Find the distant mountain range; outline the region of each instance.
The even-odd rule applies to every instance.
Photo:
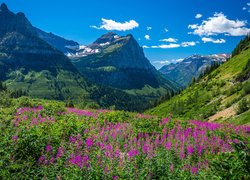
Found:
[[[164,66],[160,69],[159,70],[166,78],[178,83],[179,84],[184,87],[185,87],[190,84],[191,81],[193,77],[197,78],[201,73],[205,71],[206,68],[210,66],[214,63],[216,62],[221,64],[225,62],[230,58],[230,54],[215,54],[213,55],[205,55],[207,56],[199,55],[193,55],[184,59],[183,61],[177,63],[173,63]]]

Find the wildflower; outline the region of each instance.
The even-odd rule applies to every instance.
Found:
[[[47,152],[53,151],[52,150],[52,146],[51,145],[47,145],[45,149]]]
[[[174,164],[171,164],[170,167],[170,171],[173,172],[174,170]]]
[[[115,180],[119,178],[118,176],[113,176],[112,178]]]
[[[198,174],[198,168],[194,166],[191,168],[191,173],[194,174]]]
[[[188,145],[187,148],[188,155],[192,155],[194,152],[194,148],[192,146]]]
[[[12,140],[15,141],[19,140],[18,139],[18,136],[12,136]]]
[[[135,157],[135,156],[140,154],[140,152],[139,151],[135,149],[131,149],[128,153],[129,158],[131,158]]]
[[[87,138],[86,140],[86,144],[89,149],[93,144],[93,140],[91,138]]]
[[[143,149],[143,152],[147,154],[149,150],[149,145],[147,145],[146,142],[143,146],[142,151]]]
[[[69,141],[73,143],[74,145],[76,142],[76,138],[71,136],[69,137]]]
[[[172,145],[172,142],[167,142],[166,146],[165,146],[167,150],[170,150]]]
[[[56,157],[56,159],[60,158],[62,156],[63,152],[63,148],[61,147],[59,147],[58,150]]]
[[[43,156],[39,157],[38,161],[41,165],[46,159],[46,158],[43,154]]]

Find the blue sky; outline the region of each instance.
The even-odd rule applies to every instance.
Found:
[[[133,34],[138,41],[140,45],[145,47],[144,50],[147,57],[155,66],[159,67],[169,62],[173,62],[177,59],[184,58],[190,55],[197,54],[230,53],[237,43],[250,29],[250,0],[151,0],[145,0],[141,1],[131,0],[93,0],[89,1],[79,0],[36,0],[32,1],[28,0],[0,0],[0,3],[4,2],[8,5],[9,9],[15,12],[24,12],[33,25],[48,32],[52,32],[65,38],[74,40],[82,44],[89,44],[106,32],[111,31],[118,33],[120,35]]]

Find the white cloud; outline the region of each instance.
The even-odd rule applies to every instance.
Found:
[[[147,29],[148,31],[153,29],[151,28],[153,27],[149,27],[148,25]]]
[[[134,20],[127,21],[123,23],[114,21],[115,20],[108,19],[110,20],[102,18],[102,22],[100,27],[94,26],[89,26],[96,29],[114,30],[121,31],[125,31],[133,29],[139,27],[139,24]]]
[[[223,39],[216,39],[205,37],[204,38],[203,36],[202,41],[205,43],[209,42],[217,44],[225,43],[227,41]]]
[[[157,68],[155,69],[159,69],[165,65],[167,65],[171,63],[169,60],[161,60],[157,61],[151,61],[151,63]]]
[[[200,14],[196,14],[195,18],[198,19],[202,17],[204,15]]]
[[[164,28],[164,31],[166,32],[170,31],[166,28]]]
[[[150,36],[148,35],[146,35],[144,36],[146,40],[150,40]]]
[[[178,41],[178,39],[172,38],[168,38],[166,39],[161,39],[158,41],[166,42],[170,42],[174,43]]]
[[[231,36],[240,36],[247,35],[247,34],[250,30],[250,28],[247,28],[247,22],[245,21],[235,20],[231,20],[226,17],[223,13],[215,13],[213,17],[208,18],[208,20],[203,20],[202,24],[200,25],[195,24],[191,25],[188,26],[189,29],[193,29],[194,31],[191,33],[193,34],[201,36],[209,36],[214,35],[223,34]]]
[[[164,44],[156,46],[151,46],[151,48],[158,48],[163,49],[176,48],[180,47],[180,45],[178,44],[171,43],[169,44]]]
[[[184,60],[184,58],[180,58],[180,59],[173,60],[176,62],[180,62]]]
[[[195,46],[196,44],[196,42],[192,41],[190,42],[182,42],[181,45],[183,47]]]
[[[141,46],[146,49],[147,48],[149,48],[149,46],[145,45]]]
[[[198,24],[194,24],[192,25],[188,25],[189,30],[190,29],[194,29],[198,28]]]
[[[248,7],[245,7],[241,8],[245,11],[246,10],[248,10],[246,11],[250,13],[250,3],[247,3],[246,6]]]
[[[186,41],[188,42],[176,43],[164,44],[158,45],[154,45],[150,47],[147,46],[147,48],[152,48],[165,49],[176,48],[183,47],[187,47],[194,46],[199,43],[199,41],[193,42],[195,41],[189,41],[191,42]]]
[[[164,61],[154,61],[154,63],[160,64],[163,65],[171,63],[167,60],[162,60]]]
[[[179,44],[175,44],[171,43],[167,45],[163,44],[164,45],[159,45],[158,47],[163,49],[176,48],[180,47],[180,45]]]

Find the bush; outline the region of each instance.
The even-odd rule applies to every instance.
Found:
[[[246,82],[243,86],[243,93],[242,91],[243,95],[244,96],[250,94],[250,81]]]
[[[249,100],[248,100],[245,98],[243,98],[239,103],[237,111],[237,114],[240,114],[247,111],[247,109],[248,111],[250,107],[249,106],[250,103]]]

